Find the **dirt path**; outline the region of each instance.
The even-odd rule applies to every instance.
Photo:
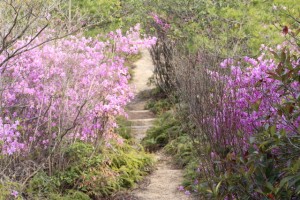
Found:
[[[157,162],[156,170],[148,177],[146,179],[147,184],[143,184],[133,192],[134,199],[145,200],[182,200],[189,199],[186,195],[178,191],[178,187],[182,181],[182,170],[175,169],[171,163],[171,158],[167,156],[162,152],[158,152],[155,156],[156,156]],[[155,116],[149,111],[144,109],[145,104],[145,100],[140,99],[137,94],[136,99],[128,106],[129,112],[129,118],[132,122],[132,131],[135,137],[140,142],[144,136],[145,137],[147,129],[152,125]],[[146,84],[149,78],[152,74],[154,68],[149,52],[145,50],[142,53],[142,58],[134,64],[137,66],[134,70],[134,75],[132,83],[133,83],[136,89],[136,94],[142,91],[150,89],[150,87]]]

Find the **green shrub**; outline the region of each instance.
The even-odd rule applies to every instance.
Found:
[[[83,192],[70,190],[69,192],[68,190],[68,194],[64,195],[60,195],[56,193],[51,193],[48,198],[48,199],[53,200],[91,200],[91,198],[89,196],[84,193]]]
[[[59,180],[60,185],[59,186],[62,191],[67,188],[81,191],[87,194],[91,197],[96,198],[108,196],[113,194],[121,190],[129,188],[134,186],[136,182],[141,180],[143,176],[149,172],[153,162],[153,158],[142,150],[137,150],[125,141],[123,145],[112,144],[112,148],[105,148],[100,151],[97,151],[92,154],[90,154],[92,150],[90,145],[83,143],[79,144],[75,143],[69,147],[66,152],[71,165],[63,171],[59,172],[55,175]],[[78,153],[80,154],[80,158],[78,158]]]
[[[119,148],[121,148],[122,149],[117,151],[112,154],[110,154],[110,157],[112,161],[111,165],[110,165],[113,170],[119,174],[118,180],[120,181],[120,186],[123,188],[129,188],[134,186],[136,182],[141,180],[143,176],[150,172],[152,168],[153,161],[151,156],[150,156],[145,153],[139,152],[137,155],[137,151],[129,145],[125,145]]]
[[[164,113],[158,117],[155,121],[153,126],[147,131],[147,135],[142,141],[142,145],[149,151],[154,151],[158,150],[162,147],[170,155],[174,156],[175,162],[182,167],[188,164],[196,152],[194,150],[193,143],[189,135],[186,134],[189,128],[187,122],[181,121],[172,113]]]
[[[118,128],[116,128],[116,132],[123,138],[127,140],[129,140],[133,138],[131,134],[131,122],[125,118],[123,117],[119,117],[117,120]]]
[[[165,113],[165,112],[170,110],[173,106],[172,99],[171,95],[169,98],[159,87],[157,87],[140,95],[143,97],[149,99],[146,104],[145,109],[147,109],[151,111],[155,114],[159,115]]]
[[[164,148],[168,154],[173,155],[174,158],[177,165],[179,165],[182,167],[186,166],[187,165],[193,160],[196,153],[193,146],[193,142],[192,141],[188,135],[184,134],[169,142]]]
[[[58,192],[57,181],[56,177],[52,177],[48,176],[45,172],[39,172],[31,179],[26,189],[26,192],[30,198],[35,199],[41,199],[46,198],[49,194],[53,194]]]
[[[81,142],[76,142],[64,150],[65,161],[67,164],[65,168],[60,171],[55,171],[52,177],[43,172],[37,173],[30,181],[26,190],[27,196],[31,199],[46,199],[63,200],[80,199],[85,200],[106,197],[121,191],[132,187],[152,170],[153,162],[153,157],[143,151],[143,147],[135,148],[125,140],[124,145],[119,145],[112,143],[110,148],[104,148],[96,151],[93,146],[89,144]],[[9,193],[5,195],[11,195]]]
[[[163,113],[171,109],[172,105],[169,99],[161,99],[159,100],[151,100],[147,102],[146,109],[148,109],[154,113],[154,114],[158,114],[158,115]]]
[[[142,140],[142,144],[146,149],[150,151],[154,151],[167,145],[169,142],[177,137],[182,134],[181,126],[179,121],[175,119],[173,115],[169,113],[165,113],[161,115],[155,120],[153,127],[150,128],[147,132],[147,133],[146,137]]]

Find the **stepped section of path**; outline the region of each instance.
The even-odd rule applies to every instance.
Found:
[[[189,199],[186,195],[178,191],[178,187],[182,181],[182,170],[174,168],[171,162],[171,158],[167,156],[162,152],[157,152],[155,155],[157,162],[156,168],[152,174],[147,177],[143,184],[142,184],[136,189],[132,193],[132,199],[145,200],[185,200]],[[152,125],[155,118],[154,114],[148,110],[144,109],[146,103],[145,99],[140,98],[138,94],[143,91],[151,89],[147,84],[148,79],[150,78],[153,72],[154,67],[149,53],[146,49],[142,53],[142,58],[135,63],[136,68],[134,70],[134,74],[132,83],[135,88],[136,93],[136,97],[134,101],[128,106],[128,110],[129,119],[132,123],[132,132],[134,136],[137,140],[139,142],[146,136],[146,132]]]

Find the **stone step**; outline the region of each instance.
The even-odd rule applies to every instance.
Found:
[[[143,126],[139,125],[137,126],[131,126],[129,127],[133,130],[144,130],[145,129],[146,130],[152,127],[152,125],[145,125]]]
[[[151,126],[147,125],[149,126],[131,126],[131,133],[136,139],[139,143],[141,142],[144,137],[146,137],[147,133],[147,131]]]
[[[127,108],[130,110],[141,110],[145,109],[146,101],[141,101],[138,99],[136,100],[135,100],[131,103],[127,105]]]
[[[132,126],[151,126],[155,120],[157,118],[149,118],[145,119],[134,119],[128,120],[131,122]]]
[[[138,134],[146,134],[146,133],[148,129],[132,129],[131,132],[133,135]]]
[[[128,112],[129,119],[143,119],[154,118],[155,116],[151,111],[147,110],[133,110]]]

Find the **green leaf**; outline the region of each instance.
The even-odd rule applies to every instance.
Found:
[[[266,186],[270,191],[273,191],[274,189],[273,185],[269,182],[268,183],[267,181]]]
[[[255,103],[250,106],[256,111],[258,111],[262,101],[262,99],[258,99]]]
[[[219,193],[219,189],[221,185],[222,181],[221,181],[217,184],[216,189],[215,191],[217,195]]]
[[[269,130],[270,130],[270,134],[273,135],[275,135],[276,131],[276,126],[271,126]]]
[[[281,61],[285,61],[286,57],[286,52],[285,54],[286,47],[285,45],[281,51]]]
[[[280,183],[279,187],[281,188],[285,185],[292,179],[293,179],[293,176],[289,176],[284,178],[280,181]]]
[[[279,56],[276,52],[272,51],[269,51],[275,56],[273,57],[279,61],[280,60]]]
[[[300,195],[300,185],[298,185],[295,191],[297,195]]]

